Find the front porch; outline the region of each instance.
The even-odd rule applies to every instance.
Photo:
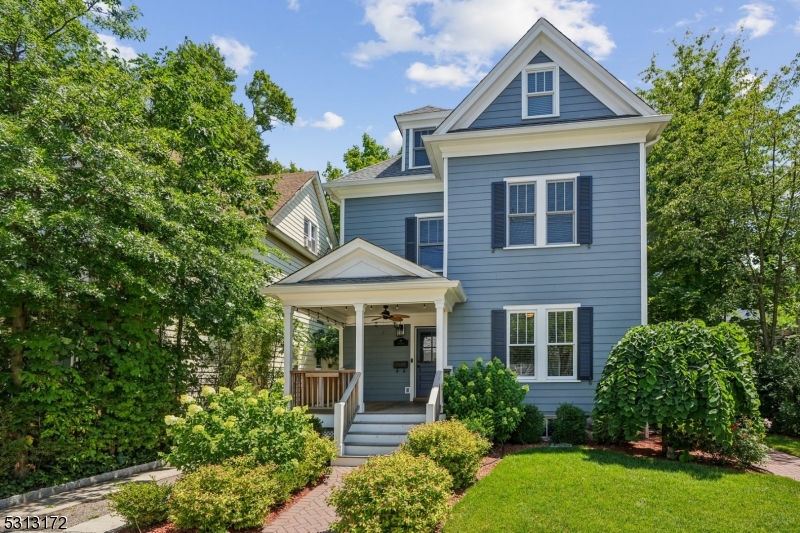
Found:
[[[309,266],[265,289],[264,293],[282,300],[284,313],[284,387],[293,404],[306,406],[324,421],[332,419],[335,439],[343,451],[348,431],[357,414],[362,414],[361,421],[423,416],[423,421],[438,420],[441,404],[441,384],[447,363],[447,322],[454,305],[467,300],[460,283],[443,277],[360,239],[356,239]],[[294,330],[293,320],[295,312],[301,312],[339,329],[339,353],[338,368],[323,370],[293,370]]]

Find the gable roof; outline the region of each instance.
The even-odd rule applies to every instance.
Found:
[[[274,189],[279,195],[273,207],[267,215],[272,219],[291,199],[307,183],[317,175],[318,171],[306,171],[308,172],[284,173],[286,174],[260,176],[260,178],[267,179],[274,179]]]
[[[405,112],[399,113],[394,116],[402,116],[418,114],[433,112],[450,111],[452,110],[428,105],[426,106]]]
[[[655,111],[632,91],[544,18],[540,18],[531,28],[494,67],[441,124],[433,134],[438,135],[451,131],[469,128],[472,123],[507,86],[538,52],[543,52],[561,67],[568,71],[573,78],[616,114],[621,116],[640,115],[657,115]]]

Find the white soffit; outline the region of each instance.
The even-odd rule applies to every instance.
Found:
[[[539,19],[528,32],[506,55],[441,124],[433,135],[443,134],[449,131],[468,128],[537,54],[541,51],[562,68],[606,106],[618,115],[653,115],[657,113],[598,63],[567,38],[545,19]]]

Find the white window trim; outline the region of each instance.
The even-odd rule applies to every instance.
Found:
[[[576,247],[581,245],[577,243],[576,233],[577,229],[577,212],[575,208],[577,199],[577,179],[581,173],[570,173],[566,174],[559,174],[505,178],[506,186],[506,204],[505,208],[506,216],[506,246],[502,249],[509,249],[513,250],[522,249],[553,248],[564,247]],[[563,243],[547,244],[547,183],[553,181],[563,181],[565,180],[574,180],[573,193],[573,239],[574,243]],[[510,227],[509,219],[510,207],[509,184],[532,183],[536,183],[535,232],[535,244],[513,245],[507,244],[511,241],[509,237]]]
[[[510,355],[510,345],[508,336],[510,331],[510,313],[516,313],[531,312],[535,314],[536,329],[535,334],[535,376],[518,376],[517,381],[527,383],[549,383],[581,382],[577,379],[578,365],[578,316],[577,311],[581,304],[572,303],[570,304],[526,305],[511,305],[502,307],[506,312],[506,358],[505,363],[508,367]],[[573,359],[573,377],[547,377],[548,313],[555,311],[573,311],[573,338],[574,342]]]
[[[559,68],[557,64],[552,63],[542,63],[529,65],[524,68],[521,74],[522,80],[521,87],[522,85],[522,119],[535,119],[556,117],[560,116]],[[528,74],[533,72],[548,71],[553,71],[553,114],[528,116],[528,96],[540,96],[552,93],[548,91],[543,93],[528,93]]]
[[[304,219],[304,247],[315,254],[318,253],[319,247],[319,238],[320,240],[319,227],[310,219],[306,217]],[[316,229],[317,238],[314,240],[314,233]],[[307,228],[309,232],[305,232]]]
[[[415,150],[414,142],[415,138],[414,133],[416,130],[412,129],[409,129],[409,137],[408,146],[410,151],[409,156],[409,170],[414,169],[427,168],[431,168],[431,164],[425,165],[416,165],[415,156],[416,151]],[[417,130],[428,130],[435,131],[436,128],[417,128]]]
[[[417,236],[416,241],[417,264],[419,264],[420,256],[420,221],[428,219],[442,219],[442,223],[444,224],[444,216],[443,212],[438,212],[436,213],[428,213],[416,214],[417,224],[416,234]],[[443,257],[443,265],[442,270],[430,270],[444,276],[444,255]],[[443,239],[442,245],[444,252],[445,243]]]

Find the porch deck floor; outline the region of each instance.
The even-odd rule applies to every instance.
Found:
[[[365,413],[394,414],[426,414],[426,403],[415,401],[381,401],[379,402],[365,402]],[[333,408],[308,408],[308,412],[312,414],[316,413],[321,414],[333,414]]]

